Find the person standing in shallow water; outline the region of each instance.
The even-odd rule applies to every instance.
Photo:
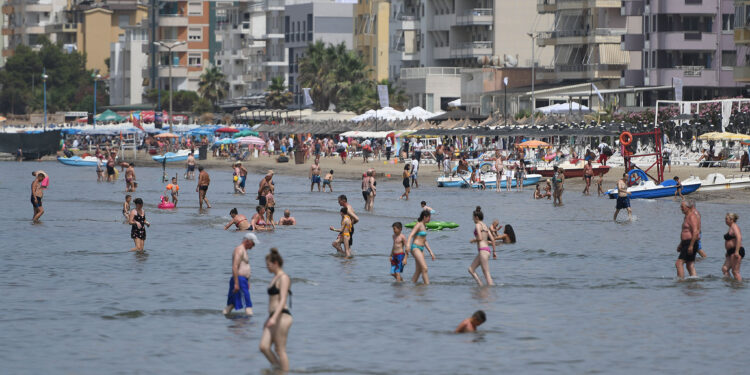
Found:
[[[724,235],[726,253],[725,254],[725,262],[722,268],[723,275],[726,277],[734,276],[735,280],[741,283],[742,279],[740,272],[741,262],[745,255],[745,250],[742,246],[742,235],[739,226],[737,225],[738,215],[734,213],[728,213],[725,217],[725,223],[729,228],[728,232]]]
[[[632,212],[630,202],[630,197],[629,197],[632,193],[629,192],[628,189],[627,179],[628,177],[627,173],[624,173],[622,179],[618,180],[617,183],[618,196],[616,202],[616,209],[613,220],[616,222],[617,221],[617,217],[621,209],[626,209],[628,213],[628,220],[632,222]]]
[[[289,370],[289,360],[286,351],[286,345],[290,328],[293,322],[292,316],[289,308],[291,307],[291,279],[283,270],[283,260],[280,254],[276,248],[272,248],[266,258],[266,266],[269,272],[274,275],[267,290],[269,298],[269,317],[265,323],[259,347],[260,351],[264,354],[272,366],[285,372]],[[288,309],[287,305],[287,300],[290,301]],[[273,345],[274,350],[270,349]]]
[[[680,243],[677,248],[677,252],[679,252],[679,256],[675,263],[677,275],[680,279],[684,278],[683,264],[691,276],[696,276],[695,261],[697,251],[696,242],[699,237],[699,226],[697,223],[697,217],[692,210],[692,202],[684,201],[679,205],[684,215],[684,220],[682,224],[680,238]]]
[[[226,306],[223,311],[224,316],[230,314],[233,308],[237,310],[245,309],[245,314],[249,316],[253,315],[252,304],[249,288],[249,281],[251,274],[251,269],[248,256],[247,251],[252,249],[258,242],[257,236],[252,233],[248,233],[243,236],[243,242],[234,249],[232,257],[232,275],[229,281],[229,289]]]
[[[481,266],[487,285],[494,285],[490,272],[489,266],[490,248],[491,245],[493,258],[497,258],[496,251],[495,238],[490,230],[483,221],[484,217],[482,211],[473,211],[473,219],[475,224],[474,237],[469,243],[477,243],[478,253],[477,255],[471,264],[468,270],[479,286],[482,286],[482,283],[475,271],[477,267]]]
[[[198,192],[199,196],[199,209],[203,209],[203,202],[205,201],[207,208],[212,208],[206,196],[207,192],[210,182],[210,178],[207,172],[205,171],[203,165],[198,166],[199,174],[198,179],[198,183],[196,188],[196,192]]]
[[[40,218],[45,212],[42,206],[42,199],[44,194],[42,186],[42,182],[45,177],[45,173],[37,173],[31,185],[31,202],[33,209],[34,214],[32,220],[34,223],[38,223]]]
[[[416,224],[410,233],[407,242],[406,250],[407,256],[410,250],[411,251],[416,265],[414,274],[412,278],[412,282],[416,283],[421,275],[421,277],[425,285],[429,284],[428,268],[425,261],[424,252],[425,248],[429,252],[433,261],[436,259],[426,239],[427,233],[426,224],[430,222],[431,214],[426,210],[421,212]]]
[[[129,251],[143,251],[146,237],[146,227],[150,227],[150,223],[146,219],[145,212],[143,208],[143,200],[137,197],[134,201],[135,207],[130,213],[128,220],[129,224],[131,224],[131,237],[134,241],[135,247]]]

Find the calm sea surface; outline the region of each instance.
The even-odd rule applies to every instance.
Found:
[[[724,216],[728,210],[739,213],[741,228],[750,235],[750,206],[698,203],[703,219],[703,244],[710,257],[697,263],[699,279],[679,282],[675,279],[674,263],[682,215],[677,202],[633,200],[635,223],[612,224],[613,200],[583,196],[569,188],[564,195],[565,207],[553,208],[550,201],[531,201],[530,193],[500,193],[438,188],[429,180],[405,202],[395,199],[403,192],[399,180],[380,181],[374,213],[363,213],[359,181],[334,181],[335,194],[311,194],[305,178],[276,176],[277,217],[288,207],[301,225],[258,235],[263,242],[249,253],[252,267],[251,290],[256,316],[226,318],[219,313],[226,300],[232,250],[243,234],[222,229],[233,206],[249,217],[256,202],[251,196],[232,195],[230,168],[209,170],[212,180],[208,196],[214,208],[199,214],[194,181],[181,181],[180,209],[165,212],[156,208],[163,186],[160,168],[137,168],[139,189],[135,196],[144,198],[150,223],[144,255],[127,251],[134,245],[120,212],[124,191],[123,177],[115,183],[96,183],[94,168],[68,167],[55,162],[0,163],[0,199],[5,209],[0,219],[0,361],[1,373],[149,374],[156,373],[259,373],[270,367],[257,348],[268,308],[265,290],[270,278],[262,260],[270,247],[278,247],[285,259],[285,270],[293,278],[293,319],[288,348],[293,373],[394,374],[561,373],[748,373],[750,330],[750,289],[722,279]],[[438,260],[428,262],[432,285],[395,284],[388,272],[393,221],[411,222],[418,214],[422,198],[439,212],[434,220],[456,221],[462,227],[427,235]],[[477,251],[472,239],[471,211],[481,204],[488,224],[495,218],[515,226],[519,243],[500,247],[498,260],[490,262],[496,287],[478,288],[466,270]],[[354,260],[338,258],[330,244],[336,236],[326,228],[340,223],[336,195],[346,193],[362,218],[355,231]],[[30,185],[34,169],[44,169],[52,176],[50,189],[45,193],[43,224],[31,225]],[[476,309],[483,309],[489,318],[477,334],[455,335],[450,332]],[[248,191],[254,191],[261,176],[249,175]],[[409,278],[415,269],[411,258],[406,273]],[[167,170],[172,175],[184,172],[176,167]]]

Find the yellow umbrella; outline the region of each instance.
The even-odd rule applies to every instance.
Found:
[[[698,139],[703,140],[712,140],[714,141],[727,139],[725,135],[727,133],[717,132],[708,132],[710,133],[705,133],[699,136]]]
[[[542,141],[536,140],[531,140],[518,144],[516,144],[516,147],[523,148],[536,148],[540,147],[544,148],[548,148],[551,146],[547,143]]]
[[[750,135],[741,134],[735,133],[726,133],[727,139],[732,140],[746,140],[750,139]]]
[[[8,119],[2,116],[0,116],[0,122],[3,122],[7,120]]]

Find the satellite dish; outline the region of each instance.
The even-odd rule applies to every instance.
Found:
[[[518,64],[518,59],[515,57],[511,55],[505,54],[504,57],[504,66],[507,67],[516,67]]]

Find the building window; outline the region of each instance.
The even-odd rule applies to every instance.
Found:
[[[732,31],[734,27],[734,19],[735,15],[733,14],[725,14],[723,15],[722,16],[722,30],[725,31]]]
[[[192,27],[188,28],[188,40],[191,41],[201,41],[202,39],[202,28],[200,27]]]
[[[722,51],[722,67],[732,67],[736,66],[737,58],[737,56],[736,51]]]
[[[201,53],[189,53],[188,56],[188,65],[191,66],[201,66],[202,58],[202,57]]]
[[[188,15],[191,16],[202,16],[203,14],[203,3],[201,2],[188,2]]]

